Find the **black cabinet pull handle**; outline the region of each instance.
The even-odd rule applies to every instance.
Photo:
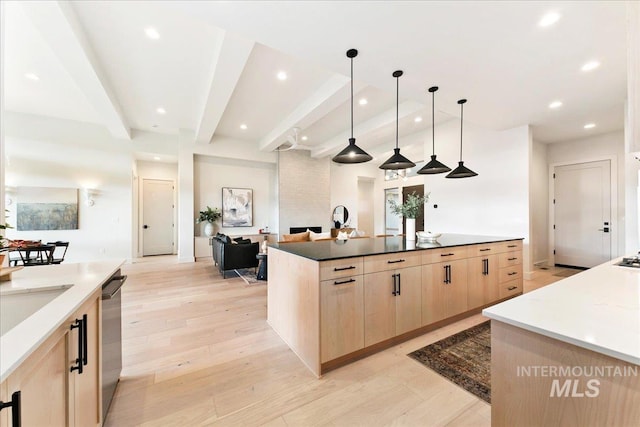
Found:
[[[516,257],[511,257],[513,258],[508,258],[508,261],[511,261],[519,259]]]
[[[446,265],[444,266],[445,272],[445,278],[444,283],[447,284],[451,283],[451,267],[450,265]]]
[[[356,269],[356,266],[351,266],[347,267],[343,267],[341,268],[336,267],[335,266],[334,271],[342,271],[347,270]]]
[[[480,249],[481,252],[489,251],[492,249],[488,248],[484,248],[486,249]]]
[[[397,279],[398,285],[397,294],[398,296],[401,295],[401,275],[399,272],[397,275]]]
[[[455,254],[453,253],[450,253],[446,254],[441,254],[441,257],[452,256]]]
[[[7,408],[12,408],[12,414],[11,418],[13,427],[21,427],[21,391],[17,391],[12,394],[10,402],[4,402],[0,401],[0,410]]]
[[[75,329],[79,329],[78,334],[78,356],[75,361],[76,366],[72,366],[70,369],[70,373],[77,370],[79,374],[83,374],[83,352],[84,348],[83,319],[76,319],[74,323],[70,327],[71,330]]]
[[[397,295],[397,274],[392,274],[393,284],[393,288],[392,295],[395,296]]]
[[[88,329],[87,314],[84,314],[82,320],[83,324],[82,331],[83,338],[82,343],[83,341],[82,365],[86,366],[88,362]]]
[[[519,273],[515,272],[511,272],[507,274],[510,276],[516,275]]]
[[[512,286],[507,288],[509,289],[507,290],[511,291],[517,289],[517,286]]]
[[[351,279],[343,281],[336,281],[335,280],[334,285],[338,285],[350,283],[357,281],[355,279],[351,278]]]
[[[405,262],[405,260],[403,259],[399,259],[399,260],[390,261],[390,260],[386,262],[389,264],[398,263]]]
[[[484,275],[488,275],[489,273],[488,259],[484,259],[482,260],[483,264],[483,269],[482,274]]]
[[[518,246],[516,245],[509,245],[506,247],[510,248],[514,248]]]

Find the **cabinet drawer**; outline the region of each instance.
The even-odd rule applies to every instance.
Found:
[[[518,265],[511,266],[499,268],[499,283],[504,283],[518,279],[520,282],[522,278],[522,265],[520,264]]]
[[[506,252],[499,254],[499,268],[502,268],[522,264],[522,252]]]
[[[522,280],[512,280],[512,281],[501,283],[499,287],[499,298],[502,299],[522,293]]]
[[[422,261],[421,254],[418,252],[398,252],[398,253],[369,256],[364,258],[364,274],[376,272],[392,270],[409,267],[421,265]]]
[[[363,257],[358,257],[354,258],[350,258],[327,261],[320,262],[320,281],[329,280],[337,278],[361,275],[363,271]]]
[[[485,256],[493,254],[500,252],[501,248],[499,244],[493,243],[487,244],[480,244],[467,246],[467,256],[471,258],[472,257]]]
[[[433,249],[427,250],[422,252],[422,264],[430,264],[449,261],[455,260],[464,259],[468,257],[467,252],[467,246],[457,246],[453,247],[438,249]]]
[[[512,241],[500,242],[498,245],[498,251],[501,252],[522,251],[522,240],[514,240]]]

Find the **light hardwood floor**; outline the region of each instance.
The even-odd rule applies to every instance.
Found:
[[[328,373],[321,379],[315,378],[311,373],[266,323],[266,284],[247,285],[241,278],[222,279],[209,261],[192,264],[177,264],[175,257],[150,257],[122,268],[129,277],[123,290],[123,373],[105,426],[150,426],[253,425],[290,426],[325,425],[490,426],[490,406],[407,356],[410,352],[486,320],[480,315],[473,316]],[[557,270],[538,272],[534,281],[525,281],[525,292],[563,278],[553,275]]]

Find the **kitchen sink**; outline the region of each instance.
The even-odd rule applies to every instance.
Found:
[[[57,285],[59,286],[31,289],[27,289],[0,294],[0,336],[2,336],[26,319],[69,289],[73,285]]]

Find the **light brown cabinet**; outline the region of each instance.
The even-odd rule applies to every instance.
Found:
[[[364,348],[364,289],[362,275],[323,281],[320,283],[321,329],[321,363],[325,362]]]
[[[471,258],[468,261],[468,274],[467,278],[468,288],[468,309],[472,309],[478,307],[488,304],[499,299],[498,278],[498,254]]]
[[[101,424],[100,404],[101,397],[99,369],[100,357],[99,333],[100,329],[100,304],[98,292],[61,326],[57,329],[12,373],[8,377],[1,387],[3,400],[16,391],[20,391],[22,426],[97,426]],[[11,425],[9,412],[4,417],[0,417],[0,426],[5,427]],[[83,369],[80,375],[80,365]]]
[[[420,327],[421,323],[421,266],[415,266],[401,269],[383,271],[364,275],[365,339],[365,346],[369,346]]]
[[[468,296],[467,285],[467,259],[457,260],[425,265],[422,266],[422,324],[427,325],[461,313],[467,311],[468,307],[467,296]]]

